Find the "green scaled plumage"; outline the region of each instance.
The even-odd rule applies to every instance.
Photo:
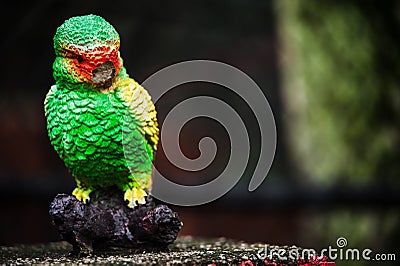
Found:
[[[119,53],[119,36],[113,27],[101,17],[92,15],[71,18],[58,28],[54,40],[54,45],[56,57],[53,67],[56,84],[52,86],[45,99],[45,112],[50,140],[55,149],[75,178],[78,187],[72,192],[76,198],[86,203],[90,199],[89,194],[96,189],[117,185],[123,191],[129,207],[144,203],[151,186],[152,163],[158,140],[158,131],[155,108],[147,91],[127,75],[122,63]]]

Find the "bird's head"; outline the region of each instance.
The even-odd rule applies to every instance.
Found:
[[[122,61],[119,54],[120,40],[117,32],[112,25],[99,16],[95,15],[86,15],[73,17],[67,20],[58,28],[54,37],[54,46],[56,57],[53,67],[53,74],[56,81],[72,84],[87,84],[100,89],[109,87],[122,68]]]

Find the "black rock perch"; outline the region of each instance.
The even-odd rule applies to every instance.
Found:
[[[133,209],[129,208],[123,200],[122,192],[116,189],[110,189],[106,191],[96,191],[91,193],[91,198],[89,203],[85,204],[77,200],[74,196],[65,194],[58,194],[51,203],[49,212],[53,224],[59,232],[64,240],[72,244],[74,253],[83,253],[101,250],[111,247],[136,248],[150,248],[161,249],[174,242],[182,225],[177,213],[173,211],[168,207],[164,205],[155,206],[151,197],[146,197],[146,203],[137,206]]]

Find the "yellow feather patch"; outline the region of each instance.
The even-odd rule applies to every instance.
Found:
[[[127,105],[130,109],[132,113],[138,119],[139,125],[139,131],[143,134],[147,141],[154,151],[157,149],[158,139],[159,141],[158,135],[159,131],[158,126],[155,107],[148,92],[139,84],[135,81],[130,78],[129,79],[125,79],[118,84],[118,88],[119,94],[121,98]]]

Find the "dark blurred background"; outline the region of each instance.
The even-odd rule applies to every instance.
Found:
[[[57,241],[59,236],[51,226],[47,212],[49,203],[57,193],[73,191],[74,182],[48,141],[43,106],[44,97],[52,84],[53,36],[58,26],[71,16],[93,13],[105,17],[120,33],[122,57],[129,74],[140,83],[159,69],[177,62],[194,59],[211,59],[231,64],[248,74],[263,90],[268,99],[276,119],[278,139],[276,157],[268,177],[254,193],[247,192],[248,182],[257,162],[260,136],[256,121],[249,108],[238,96],[219,86],[205,83],[197,83],[178,86],[157,103],[160,122],[176,103],[193,95],[209,95],[222,99],[234,107],[245,119],[251,141],[252,153],[242,180],[232,191],[217,201],[198,207],[172,207],[179,212],[184,224],[181,235],[216,237],[222,236],[252,242],[263,242],[320,248],[334,246],[338,237],[346,237],[350,247],[369,248],[377,252],[393,252],[399,249],[400,135],[400,3],[396,1],[319,1],[166,1],[48,1],[8,2],[10,6],[3,10],[1,43],[3,75],[0,98],[0,151],[0,245]],[[190,122],[184,127],[180,139],[183,152],[190,158],[198,157],[198,140],[204,136],[212,136],[218,144],[217,160],[202,173],[183,172],[169,164],[161,149],[155,161],[159,170],[172,179],[182,183],[205,183],[222,171],[229,157],[229,141],[223,127],[214,121],[202,118]]]

